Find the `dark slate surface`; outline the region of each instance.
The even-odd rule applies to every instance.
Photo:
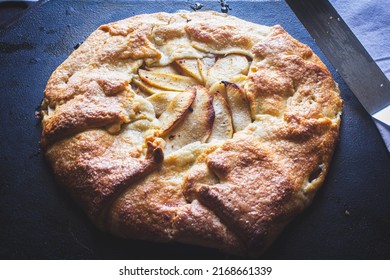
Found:
[[[39,149],[40,129],[39,121],[35,117],[35,109],[40,103],[47,80],[54,69],[94,30],[101,24],[117,20],[137,14],[162,11],[173,12],[180,9],[188,9],[192,1],[107,1],[43,1],[6,30],[0,33],[0,84],[1,88],[0,111],[1,128],[0,133],[0,259],[216,259],[235,258],[220,253],[215,250],[180,244],[163,244],[134,240],[124,240],[98,230],[93,226],[69,197],[55,182],[51,171]],[[262,258],[269,259],[389,259],[390,252],[390,157],[371,119],[343,81],[331,66],[285,2],[230,2],[230,14],[254,22],[267,25],[280,24],[293,36],[312,47],[326,63],[340,86],[345,103],[341,129],[341,137],[326,182],[317,195],[311,207],[293,221]],[[217,1],[201,1],[206,9],[219,11],[220,7]]]

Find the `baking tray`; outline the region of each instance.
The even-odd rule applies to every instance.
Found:
[[[51,169],[44,159],[39,147],[41,127],[35,116],[35,109],[40,104],[45,86],[50,75],[89,34],[102,24],[142,13],[150,13],[162,11],[173,12],[182,9],[189,10],[192,1],[56,1],[40,2],[0,34],[0,79],[1,83],[0,118],[1,125],[0,136],[0,259],[217,259],[236,258],[211,249],[175,243],[165,244],[135,240],[125,240],[100,231],[93,226],[80,209],[55,181]],[[294,37],[310,46],[326,64],[340,87],[344,103],[340,137],[325,184],[318,192],[311,206],[291,223],[262,258],[267,259],[390,259],[390,157],[371,119],[335,70],[329,63],[289,7],[284,1],[230,1],[230,14],[256,23],[268,25],[280,24]],[[214,1],[199,1],[204,4],[203,10],[221,11],[219,3]]]

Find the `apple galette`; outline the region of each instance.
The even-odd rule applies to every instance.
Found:
[[[155,241],[175,241],[216,248],[232,254],[257,256],[265,250],[293,217],[310,204],[316,191],[324,181],[338,136],[342,103],[337,86],[326,67],[310,48],[294,39],[280,26],[267,27],[215,12],[161,13],[140,15],[101,26],[55,70],[48,82],[42,107],[42,146],[58,180],[69,192],[98,227],[123,237]]]

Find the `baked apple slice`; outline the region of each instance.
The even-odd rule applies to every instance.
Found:
[[[159,93],[164,92],[166,91],[152,86],[151,86],[140,79],[139,76],[135,76],[132,80],[132,83],[139,88],[142,92],[144,94],[147,96],[150,95],[158,94]]]
[[[199,68],[199,59],[179,59],[181,60],[177,60],[176,63],[183,71],[183,73],[187,74],[187,75],[192,77],[196,79],[199,83],[204,83],[204,81],[201,75]]]
[[[233,55],[228,55],[217,60],[215,64],[210,68],[207,75],[207,79],[206,86],[209,87],[215,83],[224,80],[228,80],[233,77],[241,74],[246,75],[249,69],[249,64],[248,60],[245,56],[232,54]]]
[[[226,89],[226,95],[230,109],[231,109],[234,132],[237,132],[244,129],[246,126],[252,122],[250,109],[246,94],[240,87],[233,83],[228,82],[224,82]]]
[[[159,117],[167,108],[170,103],[179,93],[180,92],[168,91],[163,91],[150,96],[146,98],[153,106],[155,111],[156,117]]]
[[[198,60],[198,65],[200,73],[205,84],[206,80],[207,82],[207,77],[209,69],[214,65],[216,60],[215,57],[205,57],[203,58]]]
[[[196,96],[196,92],[195,88],[191,88],[191,89],[185,92],[181,92],[176,95],[168,105],[165,111],[161,114],[159,118],[161,131],[160,132],[161,135],[165,135],[171,128],[181,120],[189,109],[191,105],[194,101]]]
[[[226,80],[216,82],[212,85],[209,88],[210,93],[213,95],[217,92],[218,92],[226,99],[225,87],[224,83],[225,81],[236,84],[238,86],[243,89],[244,88],[247,81],[247,76],[243,75],[239,74],[241,75],[238,75]]]
[[[209,87],[209,91],[212,96],[214,96],[217,92],[225,98],[226,98],[226,92],[225,94],[226,89],[225,86],[222,81],[219,81],[213,84],[213,85]]]
[[[179,75],[168,73],[156,72],[139,69],[138,73],[142,81],[152,86],[167,90],[176,91],[185,91],[190,87],[199,83],[196,80],[190,77]]]
[[[169,65],[163,66],[146,66],[146,68],[148,71],[155,72],[166,73],[175,74],[179,74],[176,67],[174,65],[170,64]]]
[[[233,132],[233,126],[230,108],[229,107],[225,99],[222,94],[217,91],[213,97],[213,106],[215,114],[214,122],[213,124],[212,131],[208,140],[208,142],[215,140],[224,140],[232,138]]]
[[[196,92],[196,96],[194,101],[184,118],[183,121],[179,122],[167,135],[166,133],[164,139],[166,142],[166,146],[163,153],[167,155],[170,153],[177,150],[186,145],[196,141],[205,142],[209,137],[213,125],[214,117],[214,111],[212,103],[212,97],[206,88],[199,85],[193,88]],[[164,113],[160,117],[161,120]]]

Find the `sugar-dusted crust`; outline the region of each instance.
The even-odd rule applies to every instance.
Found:
[[[159,241],[176,241],[216,248],[232,254],[256,256],[265,251],[287,224],[311,202],[315,193],[324,181],[338,136],[342,103],[337,86],[326,67],[309,47],[295,40],[279,26],[266,27],[214,12],[140,15],[101,26],[55,70],[48,82],[42,107],[42,146],[58,180],[69,192],[98,227],[123,237]]]

